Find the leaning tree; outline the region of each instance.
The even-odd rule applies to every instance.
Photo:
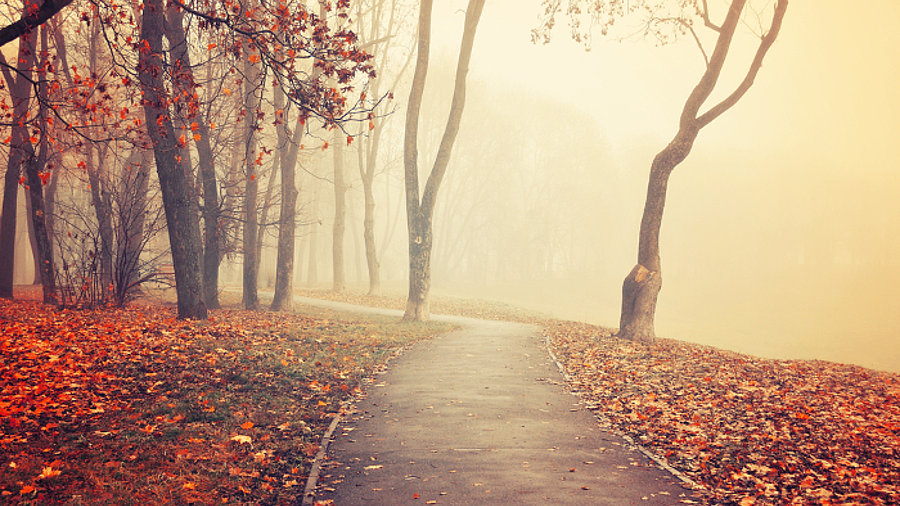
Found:
[[[716,87],[727,59],[736,31],[745,15],[759,15],[755,9],[746,9],[747,0],[731,0],[720,24],[715,23],[706,0],[610,0],[602,1],[568,0],[566,7],[573,37],[590,45],[592,27],[599,26],[603,35],[607,35],[616,21],[631,15],[649,15],[644,24],[646,35],[650,35],[665,43],[680,35],[691,35],[704,57],[705,70],[685,102],[675,136],[653,159],[639,235],[638,262],[623,282],[621,315],[618,336],[636,340],[651,340],[655,337],[654,318],[658,295],[662,285],[659,245],[659,236],[669,177],[673,171],[689,154],[700,131],[736,104],[751,87],[762,65],[764,58],[778,36],[787,7],[787,0],[776,0],[772,7],[768,28],[760,34],[758,46],[742,80],[724,99],[710,106],[706,103]],[[533,34],[534,39],[548,42],[557,15],[562,9],[562,0],[544,0],[545,18]],[[703,40],[710,32],[715,40],[711,54],[706,49]],[[753,14],[745,14],[745,10],[753,10]]]

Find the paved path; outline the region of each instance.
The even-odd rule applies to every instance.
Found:
[[[535,326],[450,317],[440,317],[463,325],[462,329],[416,346],[399,358],[387,374],[381,375],[353,414],[338,427],[319,478],[316,500],[333,500],[336,505],[447,504],[571,504],[614,505],[643,504],[672,505],[692,496],[680,483],[618,437],[600,429],[594,417],[567,391],[556,365],[550,358]],[[361,310],[358,306],[328,304],[343,309]],[[374,310],[379,313],[400,315],[397,311]],[[304,303],[314,303],[309,299],[297,299]]]

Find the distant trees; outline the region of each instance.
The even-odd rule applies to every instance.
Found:
[[[465,103],[466,81],[476,30],[484,4],[484,0],[470,0],[467,8],[449,116],[434,163],[427,178],[424,189],[420,189],[418,155],[418,133],[419,117],[429,61],[432,0],[423,0],[420,5],[417,54],[415,68],[406,117],[404,147],[404,166],[408,235],[409,261],[409,290],[404,320],[413,321],[427,320],[430,316],[429,297],[431,278],[431,256],[433,241],[432,221],[438,191],[450,160],[451,151],[457,135]]]
[[[74,144],[84,159],[70,152],[61,161],[62,165],[76,164],[87,172],[100,239],[97,253],[104,287],[114,285],[116,220],[111,218],[114,181],[106,174],[110,142],[130,142],[138,149],[152,148],[166,213],[180,317],[204,318],[207,305],[217,306],[217,269],[233,227],[222,222],[225,217],[235,219],[234,208],[241,207],[246,274],[245,297],[248,307],[256,307],[256,272],[260,242],[255,236],[258,207],[253,200],[265,154],[272,151],[264,144],[263,123],[272,112],[266,110],[265,95],[273,86],[279,88],[284,110],[293,107],[299,131],[308,127],[310,118],[319,118],[323,126],[353,135],[363,130],[344,127],[369,120],[365,99],[351,96],[358,80],[374,76],[368,54],[357,47],[354,32],[336,25],[347,18],[350,1],[316,2],[318,14],[302,0],[293,0],[274,5],[245,1],[204,3],[183,0],[114,3],[77,0],[26,1],[18,17],[13,6],[3,6],[5,17],[17,20],[0,29],[0,46],[25,34],[19,45],[20,56],[13,66],[0,62],[10,94],[0,97],[5,119],[0,127],[9,131],[4,208],[0,234],[14,244],[17,186],[29,184],[36,174],[41,183],[30,192],[37,219],[44,214],[36,192],[56,173],[43,157],[29,155],[35,145],[57,147],[55,133],[36,128],[37,104],[46,105],[48,126],[56,119],[81,140]],[[248,140],[231,164],[243,166],[244,188],[239,190],[222,160],[217,161],[210,141],[216,124],[228,123],[228,116],[209,117],[222,110],[201,102],[200,88],[206,83],[226,97],[233,93],[221,82],[199,80],[198,70],[211,77],[210,66],[224,66],[237,74],[237,90],[246,90],[238,117]],[[92,43],[67,49],[87,53],[94,63],[102,50],[107,51],[103,68],[77,57],[78,64],[48,64],[36,62],[35,28],[71,3]],[[0,295],[12,296],[12,248],[0,249]],[[47,85],[53,98],[34,97],[32,91]],[[60,55],[67,47],[63,37],[54,33]],[[88,68],[89,75],[77,76],[77,65]],[[126,285],[142,279],[131,275]],[[198,226],[201,208],[205,227]],[[228,198],[219,200],[220,187]],[[138,83],[142,94],[132,92]],[[133,112],[143,109],[143,119]]]
[[[623,282],[621,315],[618,336],[638,340],[651,340],[655,336],[654,319],[657,300],[662,284],[659,244],[659,237],[669,175],[688,156],[701,129],[735,105],[751,87],[761,67],[764,58],[777,37],[787,8],[787,0],[775,0],[768,29],[761,34],[758,47],[743,79],[724,99],[701,112],[716,86],[727,58],[735,32],[744,14],[747,0],[731,0],[722,23],[717,25],[713,20],[706,0],[673,2],[662,0],[589,2],[582,0],[569,0],[568,9],[573,36],[576,40],[589,41],[591,27],[598,25],[604,35],[617,19],[634,12],[649,12],[651,17],[646,24],[646,33],[665,43],[675,36],[690,33],[700,49],[706,62],[705,70],[686,101],[680,117],[678,130],[670,143],[652,161],[645,205],[640,226],[638,262]],[[544,0],[547,18],[535,32],[535,38],[547,41],[562,0]],[[697,21],[715,34],[716,43],[709,56],[694,26]]]

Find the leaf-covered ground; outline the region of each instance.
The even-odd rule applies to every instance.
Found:
[[[323,434],[340,407],[394,353],[415,341],[449,329],[441,324],[400,325],[393,319],[340,315],[314,310],[315,316],[231,310],[213,311],[207,322],[177,321],[171,307],[143,304],[125,310],[59,311],[32,301],[0,301],[0,504],[151,504],[216,503],[299,504],[313,457]]]
[[[606,329],[578,323],[555,322],[544,331],[575,388],[592,410],[614,429],[628,435],[709,490],[716,504],[900,504],[900,375],[822,361],[788,361],[764,359],[661,338],[651,345],[612,338]]]

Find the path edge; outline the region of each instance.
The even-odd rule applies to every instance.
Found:
[[[660,468],[669,473],[676,478],[692,489],[699,490],[708,491],[708,488],[690,478],[672,466],[663,458],[658,456],[633,439],[631,436],[613,428],[609,419],[598,413],[594,410],[588,409],[600,425],[602,429],[623,439],[633,448],[638,451],[657,464]],[[552,349],[550,338],[542,332],[542,336],[545,347],[551,359],[556,365],[559,371],[565,380],[572,394],[577,396],[582,401],[582,397],[578,392],[572,389],[573,379],[567,372]]]

